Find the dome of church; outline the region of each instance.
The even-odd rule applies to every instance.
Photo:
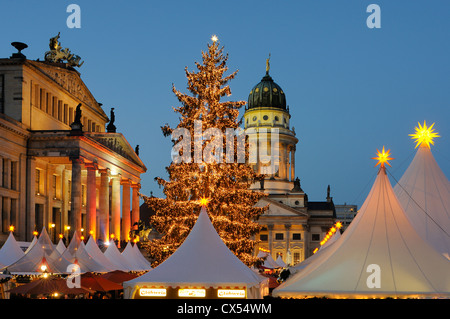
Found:
[[[266,75],[262,79],[250,92],[248,99],[248,109],[259,107],[278,108],[286,110],[286,98],[284,93],[281,87],[273,81],[272,77],[266,71]]]

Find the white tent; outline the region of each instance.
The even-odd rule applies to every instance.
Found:
[[[227,247],[215,230],[207,214],[205,207],[202,208],[197,221],[188,236],[181,245],[171,256],[158,266],[140,277],[123,283],[124,287],[124,297],[129,299],[138,297],[141,288],[150,287],[163,287],[168,290],[173,290],[186,288],[202,287],[206,290],[226,288],[246,290],[246,298],[251,299],[261,298],[268,293],[268,279],[256,273],[239,260]]]
[[[273,291],[273,297],[298,298],[316,296],[325,296],[338,298],[403,297],[450,297],[450,263],[422,239],[411,225],[391,186],[384,167],[381,167],[373,186],[358,214],[343,234],[340,239],[328,247],[303,269],[287,280]]]
[[[56,250],[61,254],[63,254],[66,249],[66,247],[62,239],[60,238],[58,243],[56,247]]]
[[[278,267],[286,267],[286,263],[282,260],[282,258],[280,254],[276,260],[277,265],[278,263]]]
[[[340,230],[337,230],[329,240],[323,245],[321,245],[317,252],[299,263],[291,267],[289,267],[291,274],[294,274],[304,268],[316,259],[333,244],[338,240],[341,236]]]
[[[115,270],[119,270],[117,265],[114,264],[105,256],[96,243],[93,237],[90,237],[85,245],[85,249],[90,256],[98,263],[104,268],[110,270],[110,271]]]
[[[24,256],[24,253],[15,239],[15,238],[12,231],[10,233],[6,241],[3,245],[0,250],[0,267],[8,266],[8,265],[12,264]]]
[[[41,272],[41,266],[46,264],[48,273],[67,273],[67,267],[69,266],[70,262],[65,259],[54,247],[44,227],[39,237],[34,245],[26,252],[24,256],[12,264],[7,266],[7,270],[13,274],[26,273],[32,274]]]
[[[148,270],[152,269],[151,264],[142,254],[139,249],[136,243],[135,245],[134,243],[133,248],[134,252],[135,250],[135,254],[140,262],[144,269]]]
[[[107,272],[111,270],[105,267],[100,263],[98,262],[87,252],[84,244],[79,237],[77,233],[75,233],[71,240],[68,246],[62,255],[66,259],[71,263],[76,264],[80,267],[80,272]]]
[[[394,190],[409,220],[420,236],[438,251],[449,258],[450,250],[450,182],[440,168],[427,145],[420,145],[413,160],[397,184],[394,186]]]
[[[112,263],[116,266],[114,270],[120,270],[128,272],[128,271],[132,271],[136,270],[132,268],[136,267],[135,266],[121,254],[113,240],[110,240],[109,245],[107,245],[107,249],[105,250],[104,254],[110,261]]]
[[[260,251],[256,257],[263,258],[264,263],[260,266],[266,267],[264,268],[274,269],[282,267],[273,259],[273,258],[270,253],[271,252],[261,251]]]
[[[27,254],[32,248],[38,240],[37,236],[33,236],[33,238],[27,249],[25,250],[25,254]]]
[[[141,253],[138,248],[136,244],[133,246],[131,242],[128,242],[125,248],[121,254],[128,262],[132,264],[132,270],[137,271],[144,271],[152,269],[151,265],[150,264]]]

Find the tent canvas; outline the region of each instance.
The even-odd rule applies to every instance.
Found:
[[[256,273],[239,260],[227,247],[215,230],[204,206],[202,208],[197,221],[189,234],[180,247],[167,259],[155,268],[143,275],[133,280],[124,282],[124,297],[131,299],[140,288],[145,286],[178,287],[203,287],[207,288],[232,287],[240,287],[247,289],[247,298],[252,299],[261,298],[268,293],[268,279]]]
[[[263,263],[261,266],[265,268],[274,269],[282,267],[273,259],[273,258],[269,252],[264,251],[260,251],[256,257],[263,258]]]
[[[112,263],[116,266],[114,270],[131,271],[136,270],[132,268],[136,267],[122,255],[118,249],[114,241],[110,239],[109,245],[108,245],[106,250],[105,250],[104,254],[110,261]]]
[[[44,227],[39,237],[35,243],[24,256],[11,265],[7,266],[7,270],[11,273],[37,273],[41,272],[40,266],[44,263],[47,267],[47,271],[50,273],[67,273],[67,268],[70,264],[54,247],[45,228]]]
[[[113,263],[105,256],[96,243],[93,237],[90,237],[85,245],[85,249],[90,256],[98,263],[102,265],[105,269],[114,270],[118,270],[118,266]]]
[[[282,259],[281,255],[279,255],[276,260],[276,264],[277,263],[279,267],[286,267],[286,264]]]
[[[273,291],[274,297],[293,297],[322,296],[351,298],[364,297],[450,297],[450,264],[447,260],[424,241],[420,237],[411,225],[394,193],[384,168],[382,166],[369,194],[357,215],[340,239],[325,249],[308,265],[286,281]],[[380,271],[378,277],[373,274],[378,270]]]
[[[151,268],[150,263],[147,261],[140,258],[140,257],[144,258],[138,249],[135,243],[134,247],[131,242],[128,242],[125,248],[121,254],[128,262],[132,264],[132,269],[135,271],[141,271],[150,270]]]
[[[418,149],[411,163],[399,181],[394,187],[394,191],[398,198],[409,220],[420,236],[438,251],[448,257],[450,253],[450,182],[440,168],[433,155],[430,149],[427,145],[421,145]]]
[[[58,243],[56,247],[56,250],[61,254],[63,254],[66,249],[66,247],[62,239],[60,238]]]
[[[0,250],[0,265],[3,265],[3,267],[8,266],[12,264],[21,258],[25,255],[23,251],[20,247],[15,238],[12,231],[10,233],[7,239],[3,245]]]
[[[87,272],[106,272],[112,269],[105,268],[102,264],[98,262],[86,251],[84,243],[81,240],[76,232],[75,232],[68,246],[62,255],[66,259],[71,263],[75,263],[78,264],[82,273]]]
[[[133,248],[134,252],[135,250],[135,254],[140,261],[141,264],[143,265],[144,269],[148,270],[152,269],[151,264],[142,254],[139,249],[136,243],[135,245],[134,243]]]

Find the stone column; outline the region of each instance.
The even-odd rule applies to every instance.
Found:
[[[273,238],[273,231],[274,225],[272,224],[268,224],[267,226],[269,234],[268,237],[268,246],[270,253],[271,254],[272,254]]]
[[[140,184],[132,184],[132,204],[131,223],[131,228],[134,228],[133,225],[138,222],[140,217],[139,206],[139,195],[138,193],[140,188]]]
[[[124,240],[128,241],[129,239],[129,233],[131,229],[131,217],[130,210],[131,212],[130,197],[130,185],[131,185],[129,180],[122,180],[122,231],[121,238]]]
[[[285,223],[286,237],[286,248],[284,256],[284,260],[286,263],[287,259],[288,253],[290,246],[290,232],[291,224],[287,223],[286,225]]]
[[[69,203],[71,199],[69,197],[69,170],[65,168],[62,172],[62,196],[61,223],[62,225],[61,234],[62,232],[67,239],[67,232],[65,228],[65,226],[69,224],[68,216],[68,212],[70,208],[70,203]]]
[[[291,149],[291,181],[294,181],[295,179],[295,155],[296,147],[294,144]]]
[[[75,231],[81,237],[82,219],[82,191],[81,174],[83,162],[82,158],[71,158],[72,166],[71,191],[71,214],[70,227],[71,225],[70,234],[74,235]]]
[[[26,181],[27,187],[26,198],[27,196],[26,205],[26,214],[25,229],[20,230],[20,237],[29,242],[32,238],[32,232],[34,231],[35,223],[35,201],[36,191],[35,187],[36,171],[36,160],[34,157],[28,156],[26,166]]]
[[[121,209],[120,192],[120,178],[121,180],[120,174],[111,177],[112,188],[111,189],[112,194],[111,199],[111,225],[110,230],[112,234],[114,234],[115,239],[116,239],[120,242],[121,238],[120,227],[120,213]]]
[[[100,170],[101,174],[100,180],[99,201],[99,218],[100,234],[98,234],[99,238],[105,241],[109,241],[109,169]]]
[[[93,163],[91,164],[86,164],[87,171],[86,208],[86,233],[96,239],[97,236],[96,231],[97,208],[96,201],[96,174],[97,166]]]

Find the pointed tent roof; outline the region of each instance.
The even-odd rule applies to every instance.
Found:
[[[132,270],[139,271],[149,270],[152,269],[149,262],[144,258],[138,249],[135,243],[134,247],[131,242],[128,242],[125,248],[122,253],[121,253],[123,257],[131,263],[133,268]]]
[[[152,269],[151,264],[142,254],[139,249],[137,245],[138,244],[134,244],[133,246],[133,250],[135,250],[135,254],[139,260],[140,260],[142,265],[143,265],[145,269],[150,270],[148,269]]]
[[[112,263],[103,253],[95,242],[94,238],[92,237],[91,236],[85,245],[85,249],[90,256],[92,256],[96,262],[102,265],[105,269],[112,270],[117,270],[118,266]]]
[[[114,270],[131,271],[135,270],[134,265],[123,256],[122,256],[115,243],[113,240],[110,240],[109,244],[107,248],[103,254],[116,266]]]
[[[333,297],[413,297],[450,296],[450,262],[424,242],[411,225],[394,193],[384,168],[381,167],[373,186],[358,214],[338,241],[325,249],[312,262],[273,291],[273,296],[282,297],[328,296]],[[372,267],[378,266],[381,272],[379,288],[372,286],[373,272]]]
[[[8,266],[8,265],[12,264],[24,256],[24,253],[15,239],[15,238],[12,231],[10,233],[6,241],[3,245],[0,250],[0,264],[4,266]]]
[[[46,264],[50,273],[67,273],[67,267],[70,263],[55,249],[44,227],[39,237],[36,242],[23,257],[7,267],[8,271],[12,273],[32,273],[41,272],[40,267],[42,263]]]
[[[279,266],[280,267],[286,267],[286,263],[282,260],[282,258],[280,254],[276,260],[276,262]]]
[[[25,254],[27,254],[35,244],[36,243],[38,239],[37,240],[37,236],[33,236],[33,238],[30,244],[27,249],[26,248]]]
[[[56,247],[56,250],[61,254],[63,254],[66,249],[66,247],[64,243],[61,238],[60,238],[58,243]]]
[[[273,258],[270,253],[262,252],[261,251],[258,255],[258,257],[260,257],[264,259],[264,261],[262,265],[263,267],[272,269],[281,267]]]
[[[433,155],[430,149],[427,145],[421,145],[418,149],[414,158],[402,177],[394,187],[394,191],[398,198],[409,220],[420,236],[425,240],[439,252],[445,255],[449,259],[450,251],[450,182],[440,168]]]
[[[186,286],[194,286],[211,287],[216,288],[226,286],[236,286],[247,287],[247,294],[248,298],[262,298],[266,290],[268,283],[268,279],[259,275],[248,267],[237,258],[228,248],[217,233],[209,218],[204,206],[203,206],[196,223],[187,237],[182,244],[171,256],[158,266],[145,274],[133,280],[129,281],[123,283],[125,296],[130,298],[136,290],[143,286],[152,285],[169,287]]]
[[[107,268],[106,268],[98,262],[87,252],[84,244],[81,240],[76,232],[75,232],[68,246],[62,255],[66,259],[70,262],[78,264],[80,266],[81,272],[106,272],[112,270]]]

